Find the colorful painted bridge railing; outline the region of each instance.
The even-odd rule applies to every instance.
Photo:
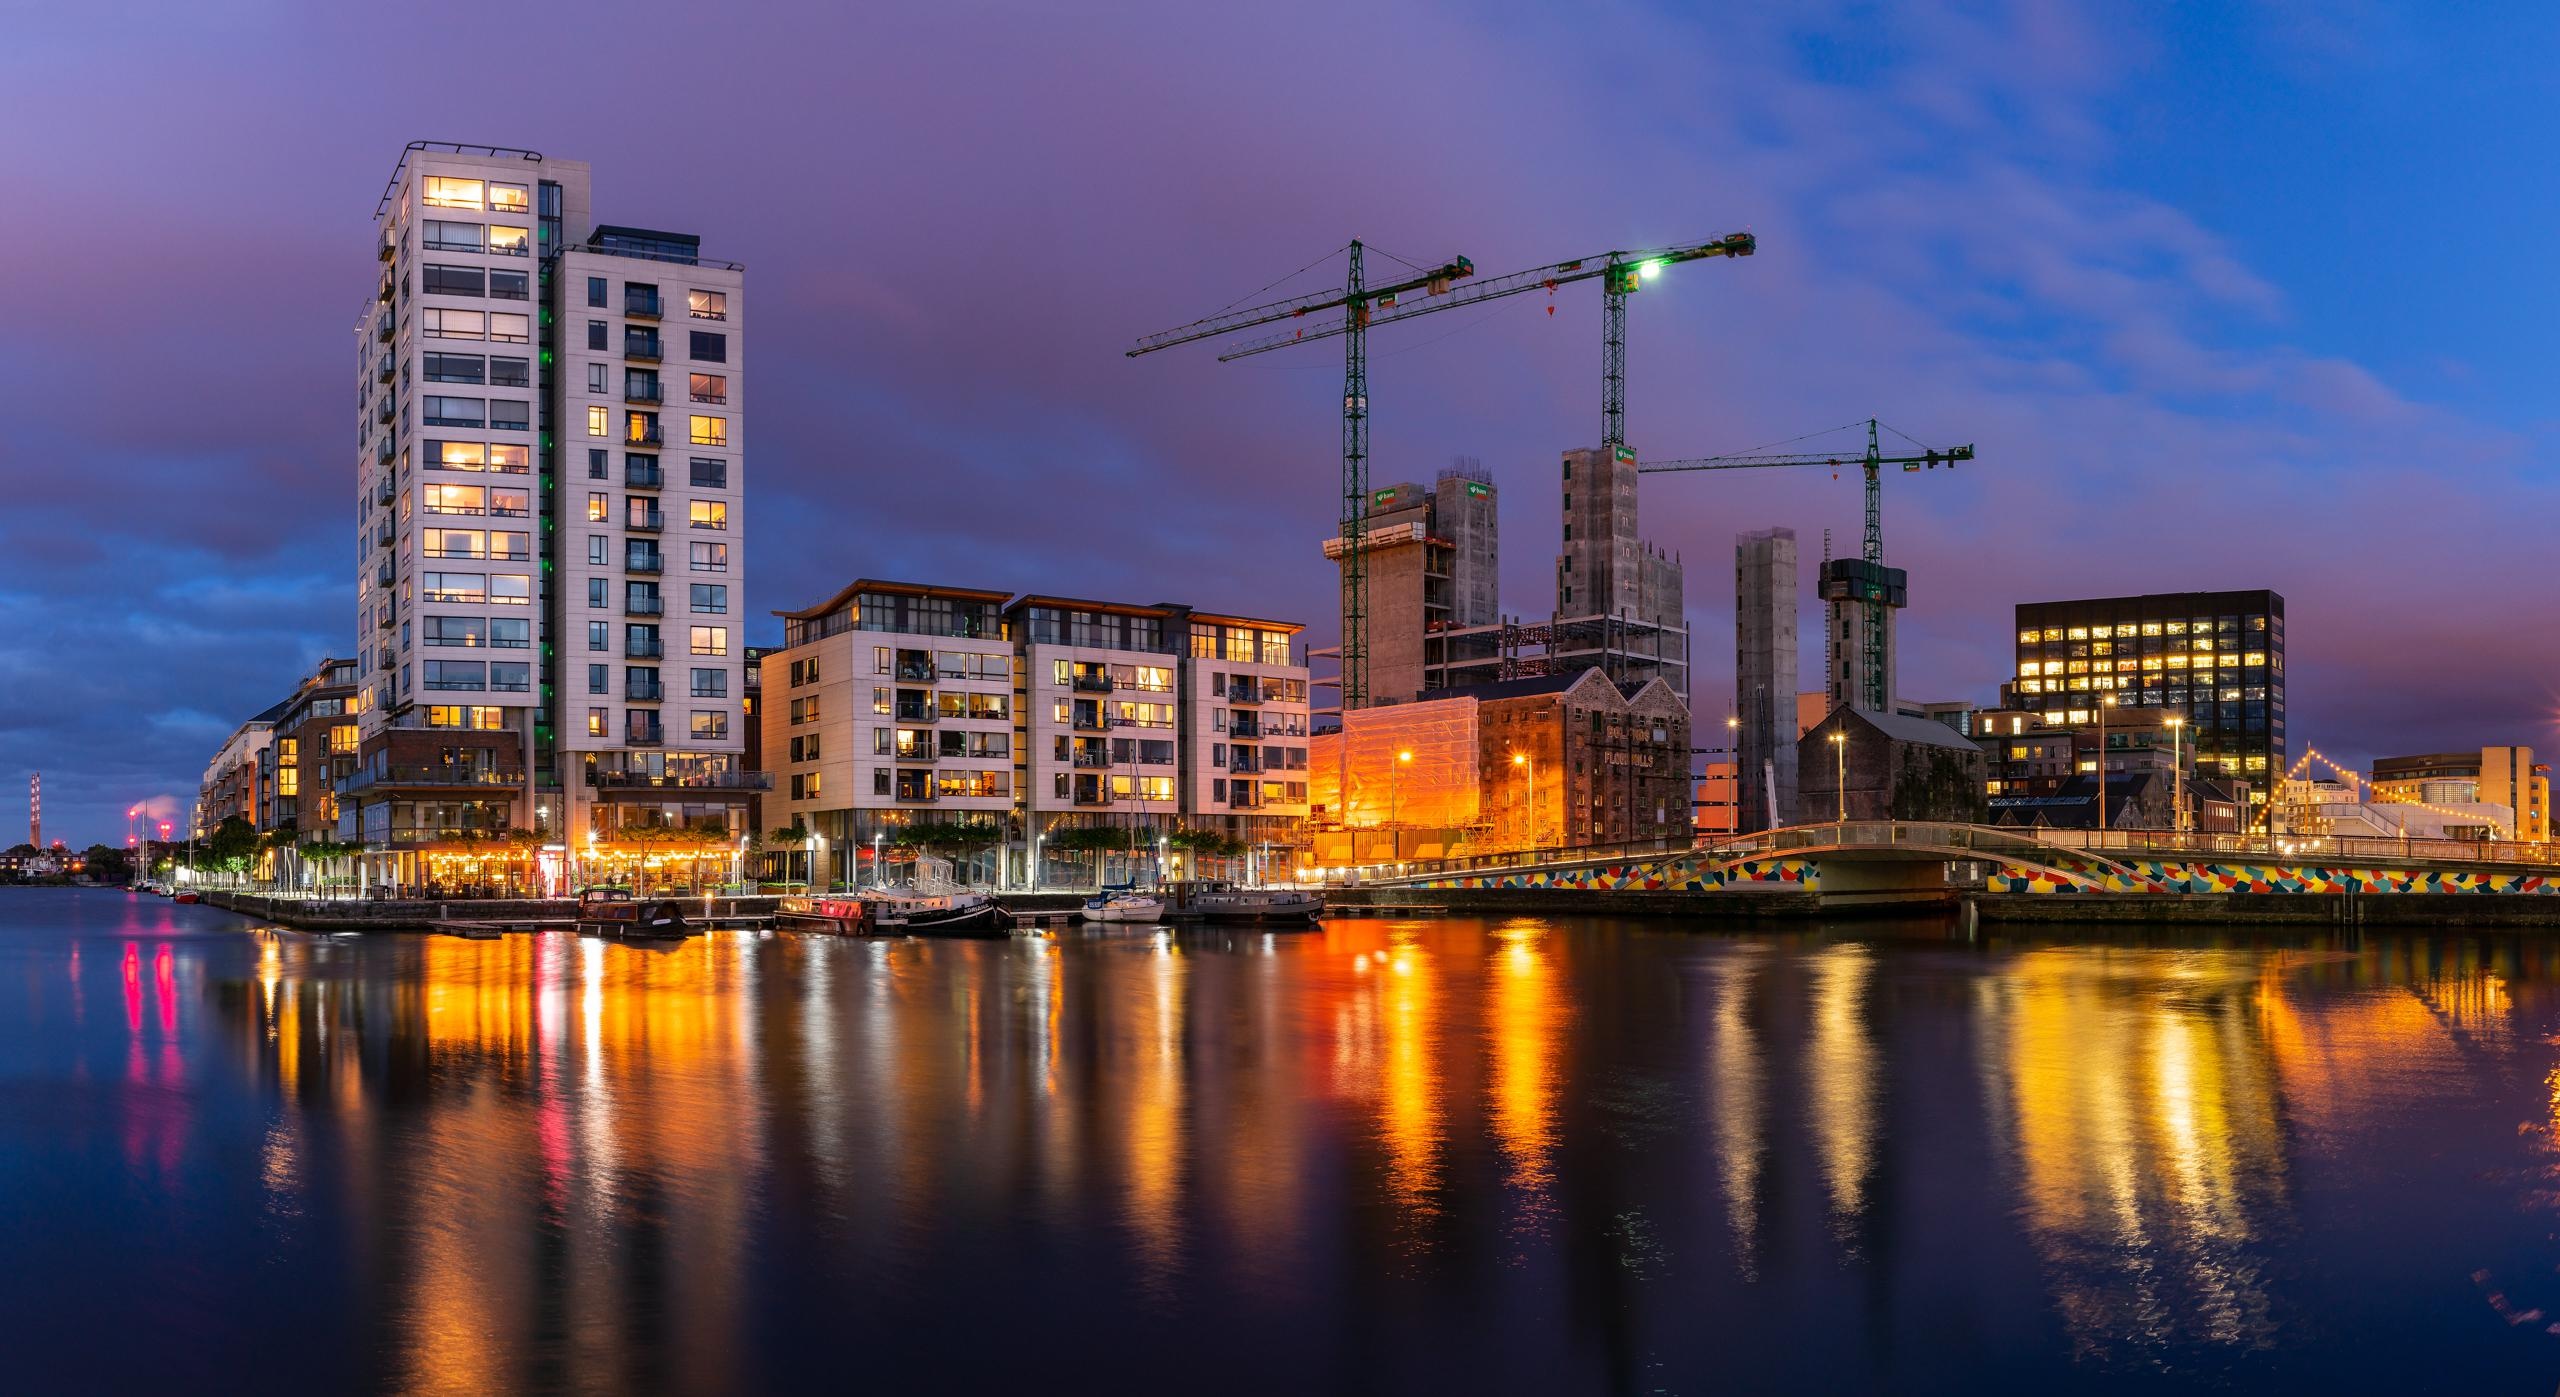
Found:
[[[1711,892],[1738,887],[1792,886],[1807,891],[1863,892],[1915,886],[1907,876],[1875,877],[1892,865],[1917,875],[1922,865],[1980,864],[1986,891],[2077,894],[2301,893],[2342,894],[2560,894],[2560,873],[2544,846],[2463,844],[2404,850],[2397,841],[2356,841],[2391,845],[2387,851],[2337,847],[2341,842],[2125,831],[2061,832],[1933,822],[1855,821],[1777,829],[1707,848],[1554,857],[1534,862],[1445,866],[1367,880],[1377,886],[1443,889],[1549,889],[1594,891]]]

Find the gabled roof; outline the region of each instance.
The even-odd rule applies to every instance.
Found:
[[[1848,714],[1893,740],[1910,744],[1943,747],[1977,753],[1981,750],[1977,743],[1944,724],[1929,719],[1843,707],[1837,710],[1815,729],[1829,724],[1842,714]]]

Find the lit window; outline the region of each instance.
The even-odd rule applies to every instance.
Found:
[[[727,651],[727,628],[719,626],[692,626],[690,630],[690,647],[693,654],[710,656],[725,655]]]
[[[728,714],[724,711],[693,710],[691,714],[691,735],[697,739],[724,739],[728,734]]]
[[[691,570],[702,571],[728,571],[728,547],[727,543],[693,542],[688,546]]]
[[[487,230],[488,250],[492,255],[523,256],[527,254],[529,230],[523,227],[503,226],[489,226]]]
[[[692,402],[716,404],[726,404],[728,400],[725,375],[689,373],[689,395]]]
[[[2066,632],[2067,638],[2071,640],[2085,640],[2089,638],[2088,627],[2071,627]]]
[[[603,493],[590,493],[587,498],[587,519],[592,522],[603,522],[610,519],[610,495]]]
[[[602,708],[588,708],[587,713],[587,734],[593,737],[604,737],[608,730],[609,710]]]
[[[689,420],[690,442],[697,445],[725,446],[728,441],[726,419],[721,417],[698,415],[692,415]]]
[[[483,207],[483,181],[451,177],[427,176],[424,182],[423,202],[425,206],[479,210]]]
[[[530,211],[529,191],[526,185],[491,182],[487,187],[487,205],[490,211],[520,213]]]
[[[2110,626],[2098,626],[2091,628],[2092,638],[2105,639],[2113,638],[2114,628]]]
[[[587,410],[587,433],[593,437],[604,437],[609,435],[610,429],[609,410],[601,405],[590,405]]]
[[[529,315],[510,313],[490,313],[489,318],[489,339],[499,341],[517,343],[524,343],[530,340],[531,322]]]
[[[696,500],[689,505],[689,524],[691,528],[710,530],[725,530],[727,525],[726,503],[721,501],[706,501]]]
[[[487,448],[489,469],[510,473],[526,473],[529,463],[529,447],[524,445],[490,444]]]
[[[695,289],[688,292],[689,315],[694,319],[726,320],[726,298],[724,292]]]
[[[433,308],[422,309],[420,323],[422,337],[481,340],[486,337],[486,312]]]

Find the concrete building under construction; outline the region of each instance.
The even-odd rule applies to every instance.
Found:
[[[1489,640],[1458,648],[1462,660],[1452,674],[1450,637],[1499,629],[1498,490],[1477,463],[1463,459],[1427,487],[1408,481],[1372,491],[1363,536],[1367,563],[1370,705],[1411,703],[1428,690],[1491,679],[1499,646]],[[1325,556],[1339,565],[1343,547],[1338,537],[1323,542]],[[1339,660],[1339,648],[1313,653]]]
[[[1624,445],[1563,452],[1561,477],[1563,534],[1552,633],[1546,643],[1550,672],[1568,673],[1592,665],[1622,684],[1662,678],[1685,704],[1690,694],[1688,636],[1683,607],[1683,575],[1679,560],[1644,541],[1639,535],[1637,454]]]
[[[1736,793],[1738,829],[1756,832],[1792,822],[1797,805],[1797,740],[1801,735],[1798,689],[1799,646],[1797,541],[1793,530],[1781,527],[1742,533],[1736,540]]]

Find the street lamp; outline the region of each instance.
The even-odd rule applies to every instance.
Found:
[[[806,840],[805,858],[807,863],[804,881],[810,884],[812,892],[822,892],[828,890],[819,885],[815,876],[822,859],[826,840],[825,835],[811,829]]]
[[[1511,756],[1511,763],[1516,767],[1523,768],[1527,789],[1526,807],[1528,830],[1527,847],[1534,849],[1537,845],[1535,815],[1535,800],[1537,792],[1534,771],[1534,760],[1529,755],[1515,752]]]
[[[873,839],[874,855],[875,885],[886,887],[884,856],[884,833],[876,832]]]
[[[1391,768],[1391,805],[1389,826],[1393,827],[1400,824],[1400,770],[1414,759],[1411,750],[1399,750],[1395,755],[1395,763]]]
[[[2173,832],[2182,833],[2186,830],[2186,808],[2183,797],[2183,767],[2181,737],[2184,718],[2173,715],[2166,718],[2166,726],[2171,730],[2173,747]]]
[[[2116,697],[2112,693],[2103,695],[2097,709],[2098,735],[2096,768],[2098,829],[2102,832],[2108,828],[2106,793],[2107,765],[2106,719],[2108,710],[2115,705]]]
[[[1836,772],[1837,818],[1842,825],[1846,822],[1845,732],[1835,732],[1828,738],[1835,748],[1836,760]]]

